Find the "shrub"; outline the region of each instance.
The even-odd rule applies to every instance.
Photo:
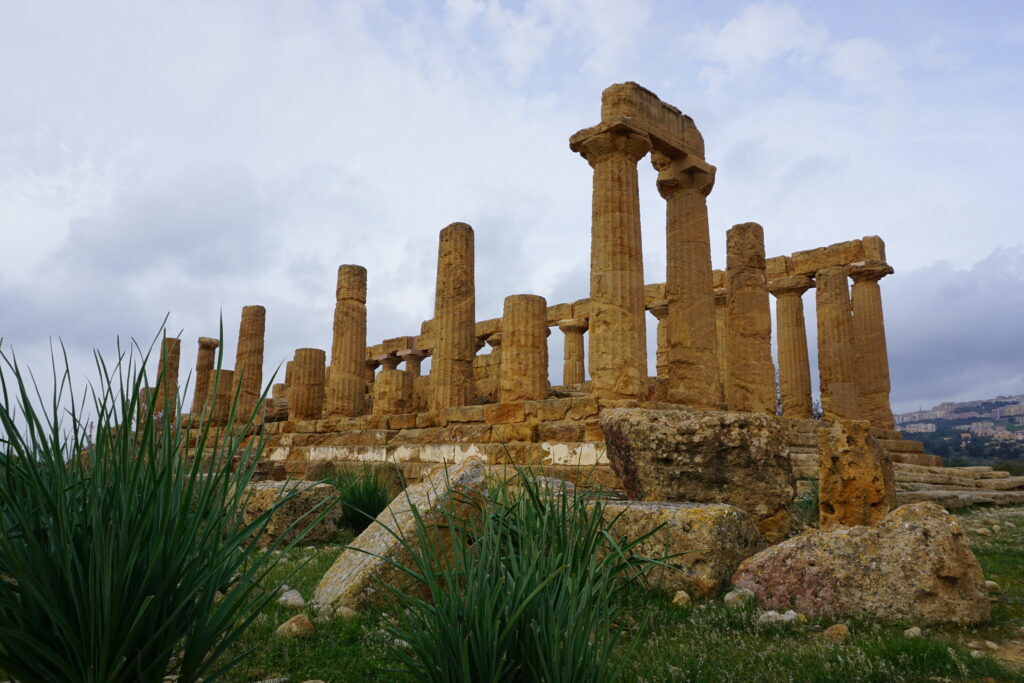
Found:
[[[338,488],[338,499],[343,511],[343,523],[358,535],[386,508],[393,498],[390,473],[382,467],[365,466],[359,469],[342,469],[326,481]]]
[[[806,486],[803,492],[798,495],[795,500],[795,506],[797,513],[802,521],[809,527],[818,527],[819,523],[819,510],[820,500],[818,479],[810,479],[805,480]]]
[[[235,417],[235,406],[219,440],[206,422],[193,429],[184,426],[177,397],[168,395],[168,409],[154,415],[153,405],[139,407],[147,380],[144,369],[148,354],[134,347],[109,366],[96,354],[99,381],[76,401],[65,356],[62,369],[55,360],[53,398],[46,400],[11,356],[0,352],[0,425],[0,576],[0,665],[11,677],[24,681],[159,681],[173,670],[185,681],[216,680],[245,656],[224,654],[273,596],[260,584],[281,555],[259,552],[252,541],[264,530],[273,508],[248,524],[241,515],[262,446],[244,444],[242,437],[255,415]],[[86,408],[96,427],[93,441],[83,413]]]

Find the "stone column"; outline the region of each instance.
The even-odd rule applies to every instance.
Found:
[[[227,422],[235,396],[234,391],[234,371],[228,370],[215,370],[213,374],[214,385],[211,385],[211,391],[216,391],[211,401],[207,402],[210,407],[210,422],[214,424],[223,424]],[[236,421],[237,419],[237,407],[236,409]]]
[[[534,295],[511,295],[504,299],[502,323],[502,361],[500,367],[500,382],[499,399],[502,403],[515,401],[547,399],[549,387],[547,337],[549,333],[546,320],[547,303],[543,297]]]
[[[714,289],[714,297],[716,324],[717,358],[720,379],[719,388],[719,406],[726,406],[726,386],[728,382],[728,314],[727,297],[725,287]]]
[[[247,420],[251,416],[262,393],[262,371],[264,351],[264,342],[266,309],[261,305],[243,306],[237,348],[234,380],[239,386],[237,412],[240,420]]]
[[[569,385],[579,384],[585,381],[584,371],[585,353],[583,335],[588,330],[588,320],[583,318],[563,320],[558,323],[559,328],[564,334],[564,346],[563,385]]]
[[[598,398],[625,399],[644,399],[648,390],[645,313],[643,291],[644,286],[637,169],[636,164],[651,148],[649,135],[631,129],[624,121],[599,125],[578,133],[569,140],[571,149],[581,154],[593,168],[589,335],[589,364],[592,392]]]
[[[397,369],[397,366],[401,360],[397,355],[389,354],[377,358],[383,366],[374,384],[372,414],[379,415],[399,414],[406,412],[406,373]]]
[[[852,288],[853,338],[858,384],[863,415],[873,426],[894,430],[894,420],[890,402],[890,379],[881,296],[878,280],[894,272],[892,267],[882,261],[866,261],[852,264],[850,270],[850,275],[854,281]]]
[[[852,340],[852,315],[845,267],[830,267],[817,272],[815,279],[816,284],[819,374],[822,411],[824,418],[831,421],[839,419],[861,419],[859,388],[856,381]]]
[[[433,341],[429,405],[430,411],[439,411],[449,407],[468,405],[473,402],[472,367],[476,344],[475,327],[474,238],[473,228],[464,223],[453,223],[440,232],[434,318],[432,322]]]
[[[364,363],[366,354],[366,292],[367,272],[365,268],[355,265],[341,265],[338,270],[336,292],[336,303],[333,322],[333,339],[331,357],[331,370],[327,383],[325,414],[329,416],[356,416],[362,414],[366,383]]]
[[[659,300],[652,303],[648,309],[658,321],[657,326],[656,376],[663,379],[668,377],[669,365],[669,355],[667,326],[668,308],[667,300]]]
[[[423,390],[424,386],[422,380],[427,378],[421,378],[421,366],[423,359],[429,355],[425,350],[404,350],[398,352],[398,356],[405,364],[404,376],[405,380],[405,396],[407,400],[406,412],[420,412],[426,408],[426,396]]]
[[[811,383],[805,320],[802,299],[802,295],[813,284],[808,276],[797,275],[775,279],[769,283],[769,290],[776,298],[776,314],[778,330],[778,355],[779,377],[783,416],[795,418],[810,418],[812,414]]]
[[[171,422],[175,421],[174,414],[177,409],[178,379],[180,363],[180,338],[165,337],[162,342],[157,374],[157,386],[154,401],[154,415],[169,411],[171,415]]]
[[[380,365],[379,361],[374,359],[368,359],[363,362],[364,376],[366,389],[368,392],[372,392],[372,387],[376,379],[376,370]]]
[[[776,408],[775,373],[771,355],[771,326],[770,305],[765,274],[765,258],[763,228],[755,223],[744,223],[727,230],[727,253],[726,288],[728,315],[728,366],[729,380],[726,387],[726,400],[730,410],[775,414]]]
[[[293,371],[293,383],[289,390],[289,421],[317,420],[321,418],[323,409],[326,354],[324,350],[311,348],[300,348],[295,351]]]
[[[401,361],[405,363],[405,372],[414,377],[419,377],[421,374],[421,366],[422,362],[428,355],[425,351],[421,350],[410,349],[398,351],[397,354]]]
[[[210,396],[211,381],[216,359],[216,350],[219,346],[220,340],[201,336],[198,340],[198,351],[197,355],[195,388],[191,411],[192,415],[198,417],[204,414],[205,405]]]
[[[717,358],[716,327],[707,205],[707,197],[714,184],[716,168],[692,154],[671,158],[663,154],[653,154],[652,161],[659,173],[657,187],[667,203],[666,238],[666,281],[665,288],[668,312],[666,331],[668,350],[668,401],[707,409],[717,407],[720,391]]]

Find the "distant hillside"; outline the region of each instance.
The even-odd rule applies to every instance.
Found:
[[[908,438],[924,441],[928,452],[942,456],[947,465],[1008,462],[1018,463],[1024,468],[1024,394],[959,403],[945,402],[931,409],[895,415],[897,428],[905,433]]]

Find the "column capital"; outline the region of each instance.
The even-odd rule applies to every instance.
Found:
[[[373,358],[373,360],[377,362],[386,369],[395,369],[402,360],[394,353],[388,353]]]
[[[583,334],[589,329],[589,321],[585,318],[576,318],[558,321],[558,328],[564,333],[576,333]]]
[[[849,269],[849,275],[855,282],[866,281],[876,281],[887,275],[894,273],[894,269],[884,261],[878,260],[868,260],[850,264]]]
[[[772,279],[768,284],[768,288],[769,292],[777,297],[787,295],[800,296],[814,285],[809,277],[802,275],[796,275]]]
[[[413,349],[408,349],[404,350],[397,351],[397,356],[404,362],[411,362],[421,361],[429,355],[425,350]]]
[[[219,347],[220,343],[218,339],[207,337],[198,337],[198,344],[200,348],[209,349],[215,349]]]
[[[381,365],[380,361],[376,358],[371,358],[364,361],[364,365],[367,370],[375,370]]]
[[[725,287],[714,288],[713,293],[714,301],[716,306],[722,306],[726,305],[727,301],[727,293]]]
[[[649,135],[631,126],[629,119],[623,118],[616,121],[604,123],[578,132],[570,138],[570,149],[584,157],[592,167],[609,157],[618,156],[624,157],[635,163],[651,150],[651,141]]]
[[[657,187],[662,197],[666,199],[678,191],[698,193],[707,196],[711,191],[715,182],[716,167],[692,154],[686,154],[682,156],[672,157],[660,152],[652,152],[652,166],[658,171]]]
[[[659,321],[663,320],[668,315],[668,301],[665,299],[661,299],[652,302],[647,308],[655,317]]]
[[[486,339],[486,343],[493,349],[496,350],[500,348],[502,339],[502,336],[500,332],[489,335]]]

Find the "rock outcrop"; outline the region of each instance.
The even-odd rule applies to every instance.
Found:
[[[333,506],[323,518],[310,528],[303,542],[327,542],[335,536],[342,512],[341,507],[333,504],[333,500],[337,495],[337,489],[329,484],[294,481],[263,481],[250,484],[248,497],[243,514],[246,523],[250,523],[277,503],[284,496],[295,493],[273,512],[263,533],[257,542],[260,547],[266,547],[281,536],[286,544],[294,539],[301,531],[314,522],[327,506]]]
[[[870,424],[866,421],[837,421],[818,429],[819,469],[819,513],[820,529],[827,530],[840,525],[874,525],[897,506],[893,468],[888,454],[879,442],[869,434]]]
[[[733,578],[733,585],[753,591],[759,604],[766,609],[793,609],[801,613],[830,618],[852,616],[935,624],[940,623],[971,624],[986,621],[991,613],[982,570],[969,547],[958,521],[936,504],[918,503],[899,507],[874,527],[838,527],[832,531],[810,530],[743,561]]]

